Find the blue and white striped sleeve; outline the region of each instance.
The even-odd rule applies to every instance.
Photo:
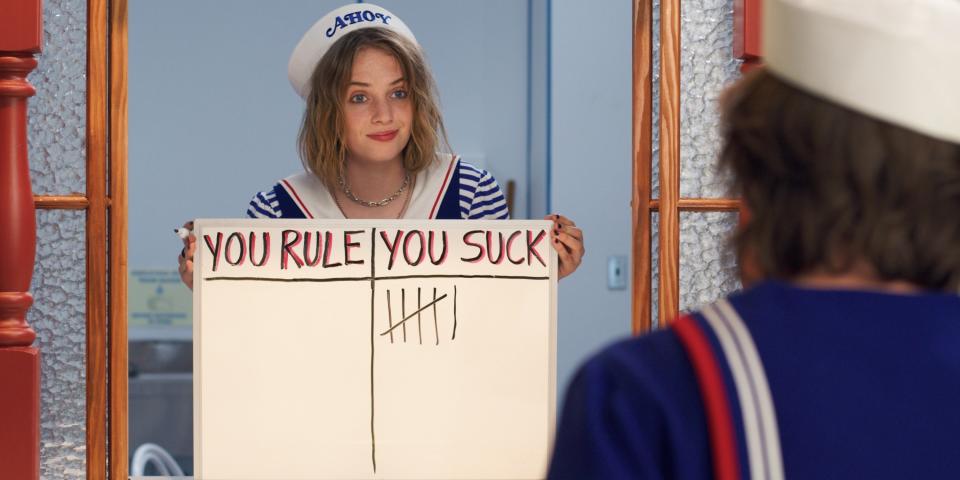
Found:
[[[260,192],[255,195],[250,202],[246,213],[248,218],[266,218],[270,219],[281,218],[281,212],[274,188],[266,191]]]
[[[460,185],[459,200],[462,219],[509,219],[509,214],[505,197],[497,182],[488,172],[461,161],[459,169],[459,177]]]

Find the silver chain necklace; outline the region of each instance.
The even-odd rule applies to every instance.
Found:
[[[410,173],[406,171],[403,182],[397,191],[385,198],[379,201],[369,201],[358,198],[351,190],[349,186],[346,182],[343,175],[342,169],[339,173],[339,177],[338,182],[343,192],[350,200],[363,206],[372,208],[385,206],[389,204],[401,195],[407,187],[410,180]]]

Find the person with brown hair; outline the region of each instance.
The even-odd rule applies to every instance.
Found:
[[[432,74],[416,38],[404,22],[382,7],[367,3],[352,3],[329,12],[309,29],[293,51],[288,67],[289,82],[306,103],[297,145],[305,170],[281,180],[269,189],[256,194],[248,205],[247,216],[252,218],[385,219],[508,219],[507,202],[493,175],[454,156],[448,142]],[[569,219],[559,214],[544,217],[554,222],[551,242],[558,254],[560,278],[570,274],[579,266],[584,252],[582,231]],[[196,239],[191,235],[184,239],[184,247],[178,260],[182,280],[190,287]]]
[[[764,5],[765,67],[745,76],[721,100],[724,144],[719,165],[731,173],[733,190],[743,199],[744,213],[732,243],[738,255],[745,290],[677,319],[668,329],[610,346],[583,365],[568,391],[549,475],[549,479],[736,478],[952,478],[960,474],[955,433],[960,427],[960,197],[960,31],[960,2],[949,0],[768,0]]]

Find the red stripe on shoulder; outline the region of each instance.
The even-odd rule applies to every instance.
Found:
[[[731,405],[726,391],[717,357],[704,331],[691,315],[685,315],[671,325],[678,336],[693,366],[705,407],[714,473],[714,478],[721,480],[733,480],[741,478],[737,453],[737,444],[731,411]]]
[[[450,163],[444,180],[440,188],[428,218],[431,219],[435,218],[438,206],[440,202],[443,195],[447,189],[451,173],[455,165],[459,164],[459,159],[455,157]]]
[[[310,219],[314,218],[312,214],[300,198],[296,191],[289,182],[285,178],[282,181],[289,193],[290,192],[300,208]]]

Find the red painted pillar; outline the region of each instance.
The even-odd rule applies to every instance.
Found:
[[[762,0],[736,0],[734,7],[734,57],[744,60],[740,70],[745,73],[761,64],[762,60]]]
[[[3,0],[5,13],[0,16],[0,256],[3,260],[0,269],[0,392],[0,463],[3,479],[39,479],[40,416],[40,374],[39,351],[32,345],[36,335],[26,321],[26,313],[33,301],[28,291],[34,266],[36,237],[35,215],[27,154],[27,99],[36,92],[25,78],[37,65],[34,55],[40,52],[42,37],[42,8],[40,0]]]

